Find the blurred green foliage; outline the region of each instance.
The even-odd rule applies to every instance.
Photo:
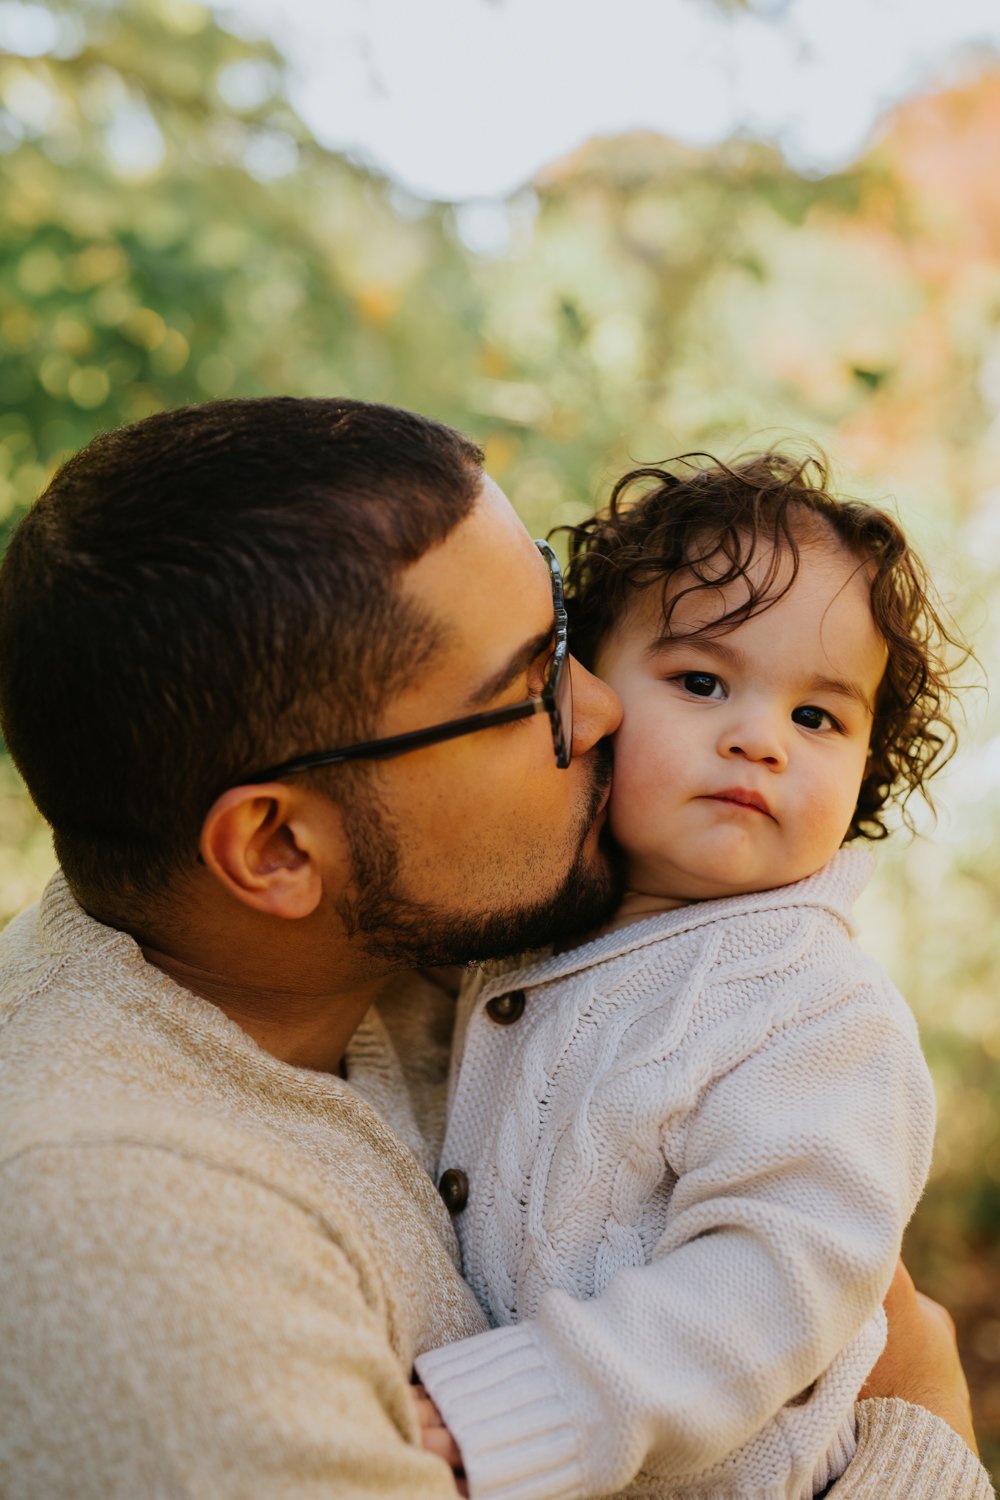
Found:
[[[35,0],[21,49],[0,57],[0,521],[6,533],[61,460],[96,432],[165,407],[222,395],[341,393],[413,406],[461,426],[485,444],[490,467],[534,530],[583,517],[622,468],[700,447],[723,454],[803,434],[829,448],[848,488],[871,497],[893,496],[989,669],[1000,652],[1000,400],[1000,73],[907,104],[887,123],[875,148],[848,172],[811,181],[794,174],[770,148],[742,141],[700,153],[648,134],[590,143],[502,206],[457,208],[420,202],[371,172],[319,147],[288,104],[283,60],[271,46],[229,34],[190,0]],[[1000,1008],[996,1003],[1000,917],[1000,730],[983,702],[973,697],[966,751],[941,781],[942,825],[930,840],[892,842],[862,916],[864,936],[914,1001],[938,1086],[941,1114],[936,1172],[910,1236],[915,1271],[957,1314],[987,1456],[1000,1461]],[[35,897],[52,865],[47,837],[7,762],[0,760],[0,920]]]

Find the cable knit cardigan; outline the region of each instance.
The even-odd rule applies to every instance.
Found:
[[[421,1357],[417,1368],[462,1448],[473,1497],[552,1500],[617,1491],[633,1480],[636,1495],[808,1500],[842,1472],[855,1450],[854,1396],[885,1342],[881,1303],[930,1164],[934,1095],[909,1009],[880,969],[853,942],[850,908],[872,867],[866,852],[843,851],[818,875],[776,891],[691,905],[617,930],[574,950],[480,982],[465,999],[463,1048],[441,1164],[468,1176],[468,1205],[457,1216],[464,1271],[496,1330]]]

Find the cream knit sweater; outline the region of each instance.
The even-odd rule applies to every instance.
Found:
[[[457,1217],[465,1273],[492,1323],[510,1325],[422,1357],[417,1368],[462,1448],[474,1500],[563,1500],[622,1489],[679,1500],[810,1500],[842,1472],[854,1451],[854,1396],[885,1342],[882,1302],[931,1159],[935,1100],[911,1013],[888,979],[853,943],[850,908],[872,865],[865,851],[847,850],[816,876],[777,891],[689,905],[469,987],[464,1006],[464,1049],[451,1103],[442,1166],[463,1170],[470,1182],[468,1205]]]
[[[433,988],[411,979],[386,994],[376,1013],[359,1029],[348,1055],[349,1082],[287,1066],[265,1053],[218,1011],[147,966],[132,939],[89,920],[57,876],[42,902],[0,935],[0,1492],[6,1500],[440,1500],[455,1492],[446,1466],[420,1451],[406,1383],[415,1353],[482,1330],[483,1319],[458,1274],[452,1229],[425,1169],[436,1153],[418,1129],[440,1106],[450,1018]],[[831,1495],[849,1500],[987,1500],[989,1483],[968,1449],[944,1424],[920,1408],[885,1401],[860,1405],[858,1455]]]
[[[0,940],[0,1492],[6,1500],[309,1500],[366,1495],[442,1500],[455,1492],[450,1470],[420,1449],[408,1384],[415,1353],[486,1325],[460,1275],[453,1229],[433,1182],[400,1062],[375,1011],[360,1028],[348,1053],[349,1081],[279,1063],[219,1011],[148,965],[132,939],[87,919],[57,876],[40,906],[12,922]]]

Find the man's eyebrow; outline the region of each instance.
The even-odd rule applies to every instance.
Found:
[[[480,707],[490,702],[507,688],[534,663],[541,654],[552,645],[555,625],[551,624],[548,628],[520,646],[505,665],[482,683],[469,697],[468,703],[471,708]]]
[[[695,646],[722,661],[731,663],[738,668],[744,668],[748,662],[747,652],[722,638],[697,634],[682,636],[659,634],[648,646],[646,654],[652,656],[669,649],[682,649],[686,646]],[[868,714],[874,714],[874,705],[859,683],[851,679],[817,674],[810,678],[803,688],[804,693],[819,692],[830,693],[858,702]]]

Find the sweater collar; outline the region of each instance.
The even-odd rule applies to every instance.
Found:
[[[675,936],[702,928],[715,922],[787,908],[814,908],[828,911],[844,924],[852,938],[857,934],[851,908],[871,877],[875,860],[865,848],[843,848],[820,871],[800,881],[771,890],[694,903],[643,919],[562,952],[530,956],[515,960],[501,971],[489,969],[477,998],[482,1003],[513,988],[527,988],[563,978]]]
[[[125,961],[131,965],[145,962],[138,944],[128,933],[106,926],[89,915],[77,902],[62,871],[58,869],[50,880],[42,896],[39,909],[40,924],[46,948],[55,956],[86,960],[95,957]]]
[[[131,992],[150,1001],[165,1028],[180,1028],[201,1046],[216,1049],[228,1059],[239,1053],[256,1065],[257,1074],[283,1075],[287,1085],[360,1097],[394,1128],[417,1156],[424,1154],[424,1143],[414,1115],[399,1059],[377,1008],[371,1007],[349,1042],[346,1052],[347,1082],[334,1075],[296,1067],[266,1052],[216,1005],[188,990],[146,960],[138,943],[129,933],[106,926],[89,915],[77,902],[61,870],[56,872],[44,891],[38,911],[44,945],[52,958],[61,963],[98,964],[105,974],[116,968],[129,974]]]

